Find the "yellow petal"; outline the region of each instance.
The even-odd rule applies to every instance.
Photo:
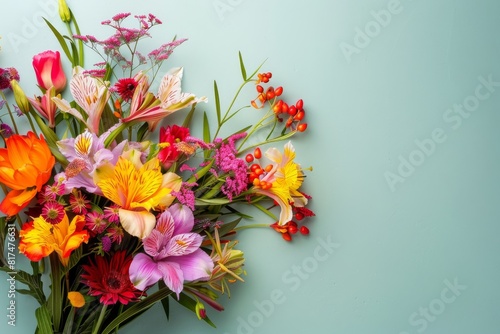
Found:
[[[132,211],[123,209],[119,209],[120,222],[123,228],[130,234],[134,236],[138,237],[142,239],[149,235],[153,229],[156,223],[155,216],[151,213],[147,211]]]

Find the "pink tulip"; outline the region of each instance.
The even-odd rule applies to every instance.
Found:
[[[50,50],[41,53],[33,57],[33,66],[35,70],[37,80],[40,87],[46,90],[53,86],[57,92],[61,92],[64,88],[66,84],[66,78],[65,74],[63,70],[59,51],[50,51]]]

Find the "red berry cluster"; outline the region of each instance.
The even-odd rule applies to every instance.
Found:
[[[280,86],[276,88],[269,86],[265,88],[259,83],[268,83],[272,76],[271,72],[266,73],[259,73],[256,88],[258,93],[257,98],[251,101],[252,106],[257,109],[263,108],[266,102],[270,103],[273,110],[279,122],[284,122],[284,117],[288,116],[285,125],[288,128],[302,132],[307,129],[307,123],[302,122],[305,116],[305,112],[303,108],[304,104],[302,99],[299,99],[294,105],[290,105],[283,100],[278,98],[283,94],[283,87]],[[257,100],[261,103],[260,108],[257,104]]]
[[[310,231],[309,232],[309,228],[304,225],[298,226],[297,222],[296,222],[292,220],[283,225],[278,225],[278,223],[277,222],[271,225],[272,228],[276,231],[280,233],[281,233],[282,238],[286,241],[292,241],[292,236],[300,232],[300,234],[305,235],[309,235]]]

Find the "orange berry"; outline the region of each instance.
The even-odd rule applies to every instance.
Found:
[[[273,166],[274,165],[269,164],[265,167],[265,171],[268,172],[270,172],[272,170]]]
[[[300,212],[296,212],[298,213],[295,213],[295,218],[298,220],[302,220],[304,218],[304,214]]]
[[[300,112],[299,110],[295,116],[294,115],[294,120],[299,120],[299,121],[303,119],[305,115],[305,114],[304,110],[300,110]]]
[[[245,159],[247,163],[251,163],[254,159],[254,156],[251,154],[247,154],[245,158]]]
[[[258,93],[262,93],[264,90],[262,86],[261,85],[257,85],[256,88],[256,89]]]
[[[256,159],[260,159],[262,157],[262,153],[259,147],[258,147],[256,148],[255,148],[254,152],[254,156]]]
[[[272,87],[270,87],[267,92],[266,95],[267,100],[271,100],[271,99],[275,98],[275,93]]]
[[[292,105],[293,106],[290,106],[288,110],[288,114],[292,116],[296,115],[297,111],[297,108],[296,107]]]
[[[298,230],[297,226],[291,225],[289,225],[288,228],[288,232],[291,234],[295,234],[299,231]]]
[[[304,132],[307,128],[307,123],[302,123],[297,126],[297,130],[300,132]]]
[[[282,238],[286,241],[291,241],[292,239],[291,235],[287,232],[283,233],[282,234]]]
[[[280,96],[283,92],[283,88],[280,86],[276,88],[275,93],[276,96]]]

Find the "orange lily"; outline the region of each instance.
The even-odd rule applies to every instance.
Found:
[[[72,251],[78,248],[82,242],[87,243],[89,238],[88,231],[84,229],[85,223],[85,219],[83,215],[76,215],[70,223],[68,216],[65,214],[61,222],[57,224],[51,224],[45,221],[43,217],[39,216],[32,221],[24,224],[20,233],[19,250],[32,261],[38,261],[55,251],[58,255],[61,262],[64,266],[68,265],[69,259]]]
[[[27,135],[14,135],[6,139],[6,148],[0,148],[0,182],[12,189],[0,204],[0,211],[9,216],[14,216],[24,209],[40,190],[44,184],[48,181],[51,175],[52,169],[55,163],[55,159],[51,153],[49,147],[41,135],[39,139],[33,132],[28,132]]]

